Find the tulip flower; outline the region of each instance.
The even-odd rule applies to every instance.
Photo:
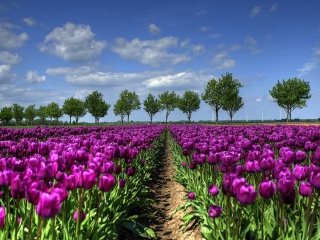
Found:
[[[237,196],[238,201],[243,204],[247,205],[252,204],[255,200],[257,198],[258,192],[257,193],[252,185],[243,185],[243,187],[242,185],[238,191]]]
[[[38,203],[36,207],[36,211],[38,215],[44,218],[53,218],[59,213],[61,206],[60,196],[59,194],[55,192],[49,193],[44,192],[40,194],[40,198]]]
[[[312,194],[312,187],[311,183],[307,182],[301,182],[299,188],[299,193],[301,196],[308,197]]]
[[[106,192],[111,191],[115,184],[115,179],[113,175],[111,174],[103,174],[100,178],[100,180],[98,186],[101,191]]]
[[[188,195],[188,198],[191,200],[195,199],[195,194],[192,192],[191,191]]]
[[[0,209],[0,230],[4,225],[6,216],[5,209],[5,208],[1,206]]]
[[[279,191],[284,194],[288,194],[290,193],[294,190],[295,182],[296,182],[295,178],[293,174],[288,174],[281,176],[280,177],[281,173],[279,174],[278,185],[277,183],[278,189]]]
[[[211,205],[208,210],[209,217],[211,218],[215,218],[220,216],[222,212],[222,208],[219,206],[215,205]]]
[[[74,221],[77,221],[79,217],[78,211],[77,209],[74,213],[73,217]],[[85,219],[86,215],[87,214],[82,211],[80,215],[80,222],[81,222]]]
[[[129,166],[126,168],[126,172],[127,176],[134,176],[136,169],[134,166]]]
[[[215,185],[213,184],[209,186],[208,190],[211,195],[214,196],[218,195],[220,191],[219,192],[219,188]]]
[[[124,179],[119,179],[118,183],[119,187],[123,188],[125,186],[126,182]]]
[[[296,179],[299,180],[305,180],[308,176],[309,171],[309,167],[307,166],[301,166],[300,164],[296,164],[295,167],[294,167],[292,172]]]
[[[262,197],[267,199],[273,197],[276,191],[276,184],[272,181],[268,181],[267,180],[263,181],[260,185],[259,189],[259,193],[261,196]]]

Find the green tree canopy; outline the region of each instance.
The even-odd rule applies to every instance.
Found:
[[[225,76],[222,75],[222,77],[219,83],[219,86],[221,83],[221,94],[222,92],[221,99],[221,105],[223,110],[227,111],[228,114],[230,118],[230,122],[232,122],[233,117],[236,112],[245,105],[242,101],[242,97],[240,96],[239,95],[239,91],[240,87],[243,87],[241,83],[236,79],[233,79],[232,74],[227,72]]]
[[[13,103],[12,111],[13,113],[13,118],[15,119],[16,125],[19,125],[23,119],[24,117],[24,107],[16,103]]]
[[[36,117],[37,115],[37,111],[35,107],[35,104],[31,105],[29,105],[26,109],[25,107],[24,115],[29,124],[33,124],[32,123]]]
[[[39,117],[41,119],[43,124],[44,124],[44,122],[47,116],[47,107],[45,106],[41,106],[37,109],[36,113],[38,118]]]
[[[95,119],[95,123],[98,124],[100,118],[105,116],[107,113],[110,107],[110,105],[106,103],[103,99],[103,94],[98,92],[99,91],[95,91],[91,93],[85,98],[85,106],[88,111]]]
[[[67,99],[66,99],[62,107],[63,113],[69,116],[70,118],[69,124],[70,122],[71,124],[71,117],[75,117],[76,123],[78,123],[78,119],[81,117],[85,116],[86,112],[86,110],[84,104],[85,103],[80,100],[72,97]]]
[[[222,105],[222,85],[220,82],[220,78],[218,81],[213,78],[213,79],[208,82],[207,85],[205,89],[205,93],[201,95],[202,100],[210,106],[211,108],[215,113],[216,123],[218,123],[218,111],[221,109]]]
[[[46,116],[50,118],[50,123],[52,120],[52,118],[57,119],[58,122],[58,118],[62,116],[63,114],[60,108],[58,103],[54,102],[52,102],[48,104],[46,108]]]
[[[131,92],[127,90],[125,90],[121,92],[119,97],[121,104],[122,109],[125,113],[127,116],[127,121],[129,124],[129,117],[131,113],[135,110],[136,110],[140,109],[140,105],[141,105],[139,98],[139,97],[135,92]]]
[[[178,102],[178,107],[181,111],[187,115],[188,121],[190,123],[191,116],[193,112],[197,111],[200,107],[200,99],[198,93],[191,91],[185,91],[185,92]]]
[[[166,110],[166,126],[167,124],[168,117],[172,111],[174,111],[174,110],[177,106],[179,98],[179,96],[173,91],[170,93],[167,91],[164,92],[158,95],[160,100],[161,110]]]
[[[118,99],[116,103],[113,108],[113,111],[116,116],[120,116],[121,120],[121,124],[125,123],[124,122],[124,118],[126,114],[125,109],[125,102],[121,100],[123,99]]]
[[[306,107],[306,100],[311,98],[310,91],[310,87],[309,82],[304,81],[297,78],[293,78],[286,81],[282,79],[282,83],[278,80],[277,84],[269,92],[270,94],[278,105],[286,111],[287,117],[287,122],[291,122],[291,115],[293,110],[297,108],[301,108]]]
[[[147,99],[143,101],[144,107],[144,109],[148,114],[150,118],[151,124],[154,116],[154,115],[160,111],[161,111],[161,108],[160,101],[157,99],[150,93],[149,92]]]
[[[3,107],[0,112],[0,119],[4,125],[8,125],[8,123],[12,120],[13,116],[12,108],[10,107]]]

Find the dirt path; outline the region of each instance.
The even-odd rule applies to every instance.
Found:
[[[150,186],[152,198],[156,200],[158,204],[150,206],[150,212],[156,212],[155,216],[143,220],[143,224],[151,228],[155,231],[157,239],[162,240],[201,240],[201,232],[199,224],[196,222],[183,233],[182,235],[183,223],[180,219],[183,215],[182,211],[177,212],[171,219],[172,214],[177,207],[183,204],[185,194],[183,186],[173,180],[174,176],[174,167],[172,164],[172,158],[168,142],[166,142],[166,149],[163,160],[163,165],[155,172],[154,179]],[[126,234],[128,236],[118,239],[125,240],[132,240],[143,239],[141,238],[135,238]]]

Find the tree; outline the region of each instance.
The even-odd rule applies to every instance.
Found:
[[[221,109],[222,105],[221,99],[222,95],[222,90],[220,82],[220,78],[218,81],[213,78],[213,79],[208,82],[206,87],[205,89],[205,93],[201,95],[202,100],[210,106],[215,113],[216,119],[216,125],[218,122],[218,111]]]
[[[35,104],[31,105],[30,105],[25,109],[24,114],[25,117],[29,124],[33,124],[32,123],[37,115],[37,111],[35,107]]]
[[[0,118],[2,122],[4,125],[8,125],[8,123],[12,120],[13,116],[12,108],[10,107],[3,107],[0,112]]]
[[[14,103],[13,104],[12,110],[13,114],[13,118],[15,119],[16,125],[19,125],[22,120],[23,120],[24,116],[24,107],[19,105],[20,104]]]
[[[185,91],[184,95],[179,99],[178,103],[178,107],[181,111],[187,115],[188,121],[190,123],[191,116],[193,112],[197,111],[200,107],[200,99],[198,93],[191,91]]]
[[[239,94],[239,88],[244,86],[236,79],[233,79],[232,74],[227,72],[225,76],[222,75],[222,79],[220,80],[219,84],[221,88],[221,105],[223,110],[227,111],[228,114],[230,118],[230,122],[232,122],[233,117],[236,112],[245,105],[242,101],[242,97]]]
[[[84,104],[81,100],[72,97],[65,100],[63,105],[62,107],[63,113],[69,116],[70,118],[69,124],[70,122],[71,124],[71,117],[75,117],[76,121],[76,123],[78,123],[78,119],[81,117],[85,116],[86,112],[86,110]]]
[[[110,105],[106,103],[103,99],[103,95],[97,91],[94,91],[85,98],[85,106],[88,111],[95,119],[95,123],[98,124],[99,124],[99,119],[107,114],[108,110],[110,107]]]
[[[301,108],[306,107],[306,100],[311,98],[310,91],[310,87],[309,82],[304,81],[297,78],[293,78],[286,81],[282,79],[282,83],[278,80],[277,84],[269,91],[270,94],[278,105],[286,111],[287,117],[287,122],[291,122],[291,115],[293,110],[297,108]]]
[[[166,91],[161,94],[158,95],[160,100],[161,110],[166,110],[166,126],[167,124],[168,117],[173,110],[177,107],[178,99],[179,101],[179,97],[173,90],[170,94],[168,91]]]
[[[120,93],[119,100],[120,100],[122,109],[127,117],[127,121],[129,124],[129,117],[131,113],[135,110],[136,110],[140,109],[140,105],[141,105],[139,98],[139,97],[135,92],[131,92],[127,90],[125,90]]]
[[[123,125],[125,114],[126,116],[124,105],[126,104],[121,100],[123,99],[118,99],[115,105],[114,106],[113,111],[116,116],[120,116],[121,120],[121,124]]]
[[[57,119],[58,122],[58,118],[62,116],[63,115],[61,109],[59,107],[58,103],[52,102],[53,103],[48,104],[46,108],[46,116],[50,118],[50,123],[52,122],[52,118]]]
[[[37,113],[37,117],[39,117],[42,121],[43,125],[47,116],[46,111],[47,113],[47,109],[46,106],[40,106],[37,110],[36,115]]]
[[[160,111],[161,111],[161,108],[160,101],[154,97],[151,93],[149,93],[147,98],[143,103],[145,107],[144,108],[144,109],[148,114],[150,118],[151,123],[152,125],[152,122],[154,115]]]

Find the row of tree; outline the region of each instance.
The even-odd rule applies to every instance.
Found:
[[[154,116],[161,111],[166,111],[166,123],[171,112],[176,108],[180,109],[186,116],[190,123],[192,113],[199,109],[201,99],[210,106],[215,113],[216,117],[216,122],[218,122],[218,114],[220,109],[226,111],[230,118],[231,123],[235,113],[244,106],[241,95],[239,97],[239,89],[244,86],[237,80],[233,78],[231,73],[227,73],[217,80],[213,79],[208,82],[204,92],[200,98],[199,94],[193,91],[185,91],[181,97],[174,92],[166,91],[158,95],[159,99],[149,93],[148,97],[143,101],[144,109],[148,114],[152,123]],[[89,113],[95,118],[95,123],[99,124],[99,119],[106,116],[111,105],[106,103],[103,99],[103,94],[95,91],[87,96],[84,101],[71,97],[65,100],[61,109],[56,102],[49,103],[47,106],[40,106],[37,110],[34,103],[25,108],[16,103],[9,107],[3,107],[0,112],[0,119],[6,126],[13,118],[18,126],[24,118],[29,124],[33,124],[35,118],[37,117],[44,122],[48,117],[51,123],[53,118],[57,121],[64,115],[69,116],[70,122],[73,116],[77,124],[80,117],[82,117]],[[279,82],[269,92],[277,104],[287,112],[287,121],[291,121],[291,113],[296,108],[301,108],[306,106],[306,100],[311,97],[309,83],[296,78],[285,81]],[[141,104],[138,94],[125,90],[120,93],[119,98],[113,106],[113,111],[116,116],[120,116],[121,121],[123,125],[125,115],[127,118],[127,122],[129,122],[131,113],[141,108]]]

